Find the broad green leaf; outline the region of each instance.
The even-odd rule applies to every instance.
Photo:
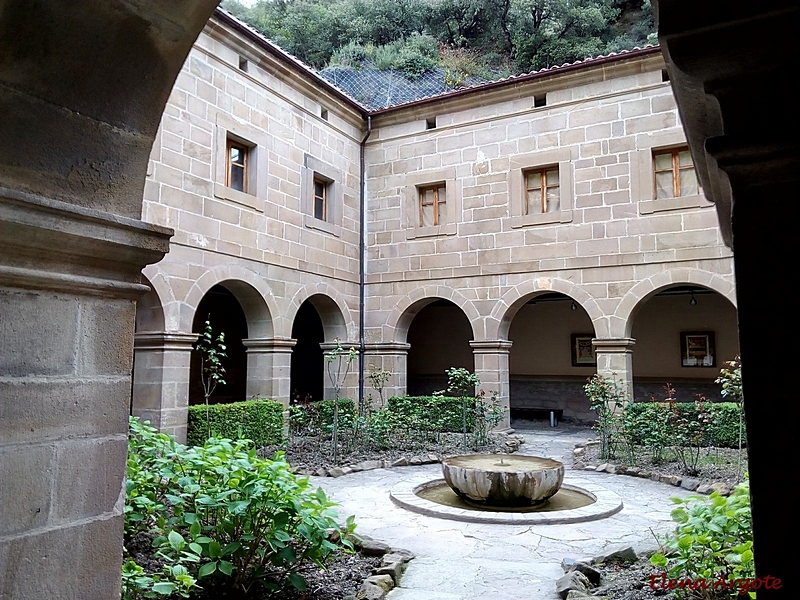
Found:
[[[215,572],[217,567],[216,561],[210,562],[202,565],[198,572],[198,577],[201,578],[209,575]]]

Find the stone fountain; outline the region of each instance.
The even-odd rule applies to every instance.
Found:
[[[564,465],[554,459],[522,455],[496,455],[474,454],[450,457],[442,461],[442,467],[445,480],[455,493],[465,501],[489,507],[534,506],[541,505],[558,492],[562,485],[564,476]]]

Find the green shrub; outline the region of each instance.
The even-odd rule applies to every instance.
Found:
[[[410,429],[415,429],[434,432],[461,432],[463,428],[462,403],[461,398],[446,396],[397,396],[389,398],[386,409],[394,414],[400,426]],[[467,422],[468,431],[472,431],[474,427],[474,413],[468,405]]]
[[[666,569],[669,577],[694,580],[703,579],[707,582],[727,581],[729,585],[734,580],[753,579],[754,571],[752,544],[752,526],[749,489],[749,482],[745,481],[734,489],[731,495],[727,498],[716,492],[707,497],[690,495],[687,499],[671,498],[679,506],[672,511],[672,518],[678,523],[674,534],[667,536],[663,553],[655,553],[650,560],[655,566]],[[733,584],[726,592],[721,589],[692,590],[693,597],[710,598],[739,598],[740,586]]]
[[[203,445],[208,437],[209,428],[206,422],[206,411],[208,411],[208,419],[212,436],[233,439],[251,439],[257,447],[279,443],[283,437],[283,403],[265,399],[255,399],[246,401],[207,406],[203,405],[189,406],[187,440],[188,445]]]
[[[126,484],[125,541],[141,531],[157,534],[153,543],[169,577],[149,576],[129,560],[126,564],[123,593],[125,598],[149,597],[172,584],[180,592],[195,581],[207,582],[223,578],[225,588],[242,594],[258,583],[268,590],[276,591],[290,585],[302,590],[306,585],[297,571],[309,562],[320,564],[338,545],[330,540],[344,538],[331,504],[321,489],[311,490],[308,480],[295,477],[279,452],[273,460],[259,459],[250,441],[212,438],[202,446],[186,447],[134,418],[130,421],[128,476]],[[351,518],[343,531],[348,533],[355,527]],[[341,547],[351,548],[349,542],[341,541]],[[332,530],[341,534],[333,538],[328,534]],[[175,586],[183,581],[183,588]]]
[[[670,410],[670,403],[654,402],[635,402],[627,405],[625,409],[625,419],[638,424],[634,429],[633,434],[635,443],[642,445],[664,444],[663,436],[666,435],[661,426],[668,417]],[[739,430],[739,409],[736,403],[726,402],[719,403],[704,403],[704,408],[710,412],[712,419],[707,428],[707,434],[703,440],[703,444],[732,448],[738,448]],[[675,408],[681,416],[690,421],[698,419],[698,410],[695,402],[675,402]]]
[[[325,400],[306,404],[301,404],[290,407],[289,412],[289,419],[293,434],[301,434],[316,435],[323,432],[331,433],[333,426],[334,400]],[[341,431],[349,432],[354,428],[357,418],[357,411],[354,401],[348,398],[339,398],[339,427]]]

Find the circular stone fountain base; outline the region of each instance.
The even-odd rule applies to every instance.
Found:
[[[619,512],[623,506],[621,498],[614,492],[593,484],[585,484],[583,488],[563,483],[560,491],[543,504],[535,506],[519,507],[494,507],[469,503],[460,498],[449,487],[443,478],[421,484],[402,482],[391,488],[390,497],[395,504],[413,512],[443,519],[482,523],[527,525],[577,523],[601,519]]]

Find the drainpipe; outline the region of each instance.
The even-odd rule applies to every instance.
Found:
[[[364,363],[365,349],[365,284],[366,262],[366,222],[367,216],[366,195],[365,160],[365,145],[372,132],[371,116],[367,115],[367,132],[360,145],[360,229],[359,252],[359,366],[358,389],[358,407],[363,406],[364,398],[364,387],[365,367]]]

